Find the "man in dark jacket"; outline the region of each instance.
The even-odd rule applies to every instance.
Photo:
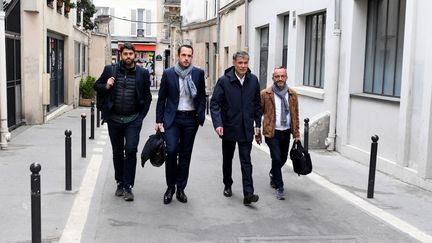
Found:
[[[156,110],[156,122],[155,129],[160,130],[165,129],[166,151],[167,155],[165,164],[167,189],[163,197],[164,204],[169,204],[175,192],[177,200],[183,203],[187,203],[187,197],[184,191],[188,181],[189,169],[195,136],[198,129],[198,125],[203,125],[205,118],[205,88],[204,71],[192,65],[193,49],[191,45],[181,45],[178,49],[177,55],[178,61],[175,66],[167,69],[163,73],[161,81]]]
[[[148,71],[135,64],[135,47],[130,43],[126,42],[120,49],[121,56],[121,60],[119,64],[114,66],[106,65],[99,79],[95,82],[94,89],[100,94],[104,94],[104,102],[102,110],[103,118],[107,121],[109,134],[112,146],[115,175],[115,179],[117,182],[116,196],[123,196],[125,201],[134,201],[134,196],[132,189],[134,185],[137,159],[136,154],[143,120],[147,113],[151,102],[149,75]]]
[[[231,197],[232,193],[231,187],[233,182],[232,177],[232,161],[236,143],[238,144],[239,154],[241,166],[244,198],[244,204],[248,205],[253,202],[257,202],[259,198],[254,192],[252,173],[252,167],[250,155],[254,133],[260,133],[262,111],[260,101],[260,86],[257,77],[251,73],[248,67],[249,56],[247,52],[241,51],[233,54],[233,67],[226,70],[224,75],[220,77],[214,89],[211,101],[211,116],[216,133],[222,138],[223,168],[223,182],[225,186],[223,193],[226,197]],[[255,132],[254,129],[254,121],[255,123]]]

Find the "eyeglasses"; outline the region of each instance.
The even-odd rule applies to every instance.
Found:
[[[286,75],[274,75],[272,76],[276,79],[283,79],[287,77]]]

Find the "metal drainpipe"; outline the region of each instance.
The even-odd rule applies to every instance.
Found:
[[[245,51],[249,52],[248,39],[249,35],[248,37],[249,18],[249,0],[245,0],[245,25],[244,29],[245,37]]]
[[[8,142],[10,139],[10,135],[8,127],[7,112],[7,102],[6,69],[6,59],[5,54],[6,56],[5,47],[5,12],[2,10],[0,10],[0,149],[6,149],[8,146]]]
[[[340,0],[334,0],[334,19],[333,40],[332,42],[334,51],[330,59],[331,59],[329,63],[336,63],[332,66],[330,71],[331,73],[329,80],[331,80],[330,87],[333,87],[329,95],[329,99],[331,99],[330,106],[330,120],[328,137],[325,140],[325,145],[327,146],[327,150],[331,151],[335,150],[336,131],[337,113],[338,90],[339,78],[340,56],[340,38],[341,34],[340,25]]]
[[[220,21],[221,17],[220,10],[220,0],[217,0],[217,7],[216,5],[217,11],[217,38],[216,43],[217,41],[217,47],[215,51],[216,57],[216,68],[215,73],[216,71],[216,77],[219,77],[219,73],[220,67],[219,68],[220,62],[220,51],[219,51],[221,47],[220,46]],[[216,80],[214,80],[214,84],[216,84]]]

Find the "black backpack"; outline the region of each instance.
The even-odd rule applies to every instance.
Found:
[[[103,110],[105,102],[105,101],[109,99],[111,92],[106,93],[98,92],[97,91],[96,100],[96,108],[99,110]],[[116,80],[117,78],[117,71],[116,64],[113,64],[111,65],[112,69],[112,78],[113,76]]]

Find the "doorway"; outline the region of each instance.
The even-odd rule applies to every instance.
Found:
[[[51,112],[58,108],[60,105],[64,104],[64,42],[63,37],[55,34],[49,33],[47,39],[47,71],[50,75],[50,102],[47,106],[47,113]]]

